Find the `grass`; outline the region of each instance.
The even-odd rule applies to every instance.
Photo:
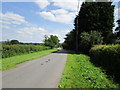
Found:
[[[2,67],[0,67],[0,70],[6,70],[14,67],[18,64],[31,60],[35,59],[40,58],[53,52],[57,51],[57,49],[49,49],[51,50],[46,50],[33,53],[21,55],[11,57],[0,60],[0,66],[2,62]]]
[[[89,60],[91,59],[87,56],[82,54],[79,55],[75,54],[69,54],[67,60],[66,64],[61,80],[59,84],[59,88],[117,88],[120,86],[117,84],[113,83],[113,80],[109,78],[108,80],[108,76],[104,73],[103,72],[101,68],[95,67]]]

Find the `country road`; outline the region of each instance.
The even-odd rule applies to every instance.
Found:
[[[60,80],[62,73],[63,72],[67,57],[67,51],[63,50],[61,50],[59,51],[51,54],[39,59],[37,59],[23,63],[24,64],[16,65],[18,66],[12,69],[8,70],[7,70],[2,73],[2,87],[5,88],[57,88],[58,86],[58,84]]]

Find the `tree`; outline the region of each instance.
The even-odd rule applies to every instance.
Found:
[[[46,34],[45,36],[44,43],[45,46],[48,46],[52,48],[57,47],[58,47],[59,43],[60,40],[59,40],[57,36],[50,35],[50,36],[49,38]]]
[[[65,41],[63,45],[65,49],[75,50],[76,46],[78,46],[78,51],[79,51],[84,48],[85,50],[84,46],[86,42],[87,43],[91,46],[88,47],[90,48],[95,42],[96,45],[95,40],[99,40],[98,41],[103,39],[103,43],[106,44],[110,44],[111,42],[111,40],[110,40],[112,36],[111,36],[113,32],[112,31],[114,24],[114,5],[112,5],[112,2],[99,2],[95,1],[93,2],[89,2],[89,0],[86,0],[86,2],[83,2],[83,3],[80,10],[78,15],[76,17],[74,21],[74,27],[75,29],[71,31],[71,32],[66,35]],[[93,39],[94,37],[93,41],[90,39],[92,36],[90,35],[93,35]],[[100,36],[100,38],[99,39],[95,39],[98,38],[95,36]],[[87,39],[88,37],[88,41],[84,41],[86,37]],[[89,42],[93,42],[93,44],[89,44]],[[76,45],[76,42],[78,42],[78,45]],[[94,31],[91,33],[89,32]],[[99,32],[100,34],[100,35],[98,34]],[[109,0],[105,0],[107,1]],[[83,39],[82,37],[83,35]],[[85,34],[82,34],[83,33]],[[93,33],[95,34],[92,34]]]
[[[7,41],[3,41],[2,44],[3,45],[10,45],[10,42],[8,38]]]
[[[19,41],[17,40],[12,40],[11,39],[10,44],[19,44]]]
[[[89,51],[93,45],[96,45],[104,43],[103,42],[103,38],[100,32],[96,31],[92,31],[88,32],[82,32],[80,36],[81,37],[80,46],[80,51],[87,54],[89,53]]]
[[[68,34],[66,34],[65,42],[64,40],[63,47],[64,49],[75,50],[76,46],[75,47],[76,43],[75,45],[76,38],[76,34],[75,30],[70,31]]]
[[[79,36],[80,34],[80,33],[84,32],[88,32],[92,30],[94,30],[102,33],[103,38],[104,36],[104,42],[106,43],[110,43],[108,42],[107,42],[109,38],[110,34],[111,36],[113,25],[114,27],[114,5],[112,5],[112,2],[86,2],[84,3],[83,3],[79,12],[79,14],[76,19],[77,19],[78,19],[78,30]],[[77,23],[76,25],[77,21],[77,20],[75,20],[75,29],[76,31]]]

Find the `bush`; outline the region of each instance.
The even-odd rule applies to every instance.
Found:
[[[37,45],[3,45],[2,59],[3,58],[5,58],[18,55],[26,53],[30,53],[39,51],[44,50],[51,49],[49,47]]]
[[[90,55],[92,62],[99,66],[101,66],[107,70],[109,74],[113,75],[114,76],[118,79],[120,80],[119,75],[120,77],[120,71],[119,73],[120,67],[120,44],[116,44],[118,45],[97,45],[92,48],[91,47],[90,54]]]
[[[120,44],[120,38],[118,38],[115,40],[115,44]]]
[[[100,32],[94,31],[90,31],[92,32],[87,33],[89,32],[85,32],[81,33],[80,38],[81,38],[80,45],[80,51],[82,51],[84,53],[88,53],[92,46],[98,44],[102,44],[103,42],[103,37],[102,37]]]
[[[11,39],[10,44],[19,44],[19,41],[17,40],[12,40]]]

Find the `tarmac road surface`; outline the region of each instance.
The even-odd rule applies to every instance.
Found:
[[[3,71],[2,76],[2,87],[5,88],[57,88],[61,77],[62,76],[62,72],[63,72],[67,57],[67,51],[63,50],[61,50],[59,51],[51,54],[39,59],[32,60],[16,66],[15,68],[9,70]]]

